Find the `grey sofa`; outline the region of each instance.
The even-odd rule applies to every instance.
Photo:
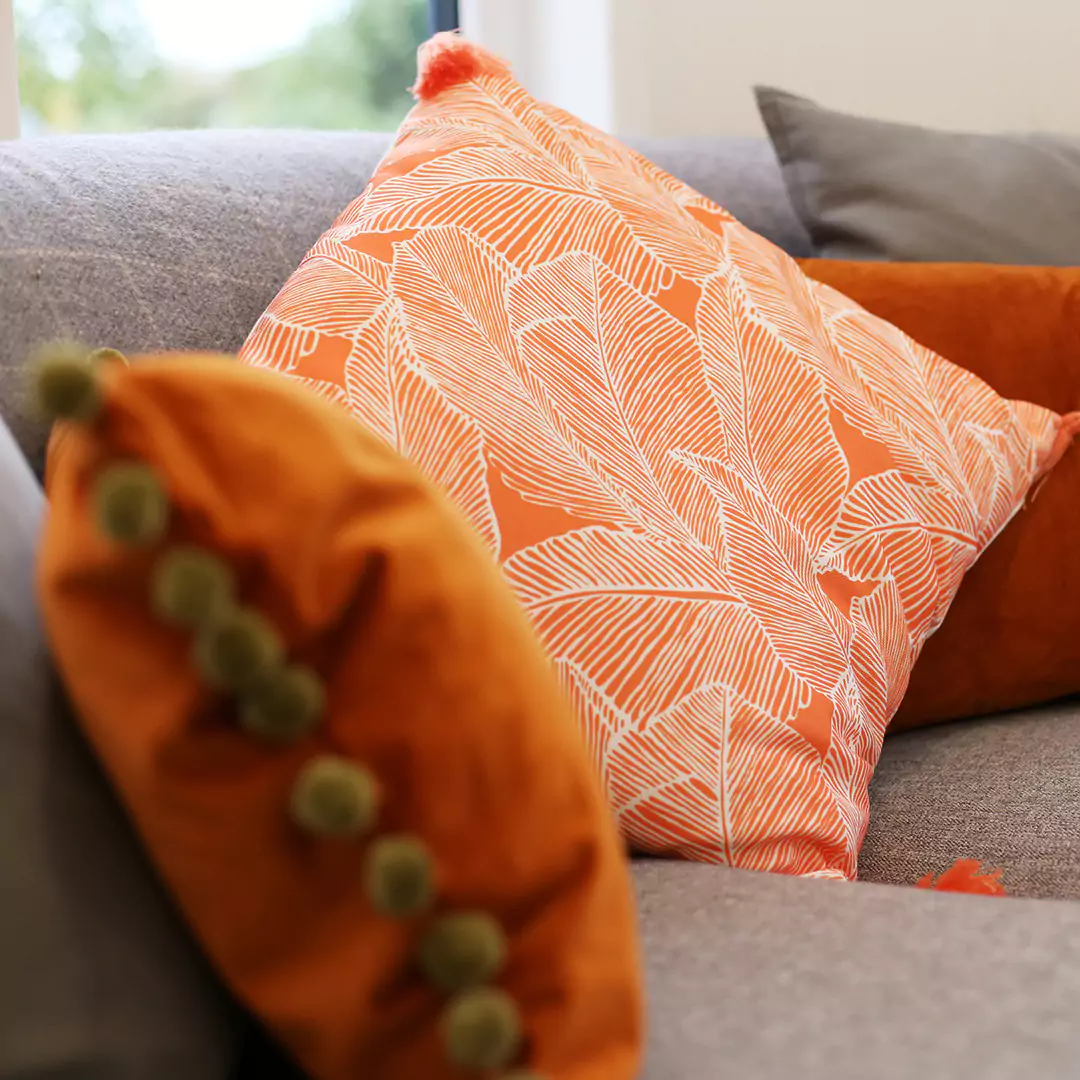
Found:
[[[635,864],[651,1008],[646,1080],[936,1078],[1080,1078],[1080,719],[1076,706],[1060,704],[1020,714],[988,718],[888,738],[872,792],[873,819],[863,852],[860,884],[846,885],[750,874],[719,867],[641,860]],[[33,345],[60,336],[135,352],[170,348],[233,351],[311,243],[361,188],[385,145],[386,136],[247,132],[44,139],[0,145],[0,412],[39,476],[46,432],[24,401],[21,362]],[[771,150],[755,140],[644,143],[645,152],[794,254],[809,254],[809,243],[787,202]],[[960,856],[1003,867],[1011,900],[952,895],[907,888],[925,873],[942,871]],[[267,1080],[276,1069],[264,1061],[248,1074]]]

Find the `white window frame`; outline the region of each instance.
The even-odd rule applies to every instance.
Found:
[[[14,28],[14,0],[0,0],[0,139],[13,139],[19,137],[19,103]]]
[[[605,130],[618,130],[618,120],[613,79],[613,24],[617,5],[626,5],[630,0],[459,0],[460,27],[465,35],[509,62],[518,80],[538,98],[554,103]],[[655,0],[633,0],[638,4]]]

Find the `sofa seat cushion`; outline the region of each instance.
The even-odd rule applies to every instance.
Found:
[[[958,857],[972,857],[1003,870],[1004,887],[1011,896],[1080,899],[1080,705],[1072,703],[985,718],[887,737],[871,790],[871,822],[860,856],[861,879],[908,885],[928,871],[943,871]]]
[[[703,865],[642,860],[635,867],[646,957],[651,1033],[644,1080],[772,1080],[794,1076],[806,1080],[898,1080],[967,1077],[996,1080],[1027,1076],[1055,1080],[1075,1077],[1080,1048],[1080,906],[1058,902],[961,896],[873,885],[809,881]]]

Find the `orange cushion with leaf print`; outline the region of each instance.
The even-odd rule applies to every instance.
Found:
[[[941,620],[964,573],[1017,507],[1052,450],[1059,418],[1044,409],[1013,403],[801,272],[794,262],[721,209],[606,135],[530,97],[497,59],[455,37],[440,37],[422,51],[417,106],[367,188],[316,245],[259,321],[241,352],[242,361],[288,373],[351,409],[356,418],[412,459],[470,515],[534,623],[572,699],[624,834],[638,848],[791,873],[852,877],[868,814],[868,784],[884,734],[923,641]]]
[[[1080,524],[1080,455],[1072,453],[1063,461],[965,579],[945,621],[918,658],[906,696],[890,729],[898,730],[953,718],[988,714],[1043,702],[1080,691],[1080,562],[1074,550]],[[807,274],[836,288],[989,383],[1000,394],[1028,399],[1064,412],[1080,405],[1080,269],[954,264],[882,263],[817,260],[804,263]]]
[[[497,1075],[488,1068],[453,1067],[481,1044],[481,1062],[569,1080],[633,1080],[640,1050],[641,990],[627,861],[574,721],[525,618],[467,523],[401,458],[342,411],[284,379],[215,358],[180,357],[102,369],[104,405],[94,424],[60,426],[49,453],[50,512],[40,558],[40,596],[53,652],[84,728],[184,915],[222,976],[314,1080],[463,1080]],[[162,569],[182,545],[210,556],[234,574],[236,598],[206,609],[194,633],[162,621]],[[248,711],[287,662],[315,672],[325,689],[325,705],[305,729],[253,726]],[[162,535],[129,547],[103,534],[93,508],[116,528],[140,520],[111,484],[124,462],[151,468],[172,507]],[[281,649],[225,692],[206,684],[231,612],[245,609],[270,625]],[[473,920],[465,954],[428,971],[429,944],[463,913]],[[419,879],[406,908],[385,883],[399,837]],[[316,789],[308,766],[325,757],[333,766]],[[411,392],[427,393],[422,377],[405,374]]]

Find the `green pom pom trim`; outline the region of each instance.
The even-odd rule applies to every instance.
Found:
[[[92,365],[111,363],[119,363],[126,367],[131,366],[126,356],[118,350],[111,348],[105,347],[93,350],[87,358],[88,362]]]
[[[465,912],[445,916],[436,921],[424,936],[419,947],[419,961],[428,978],[439,989],[452,993],[480,986],[491,981],[503,967],[506,958],[507,944],[505,934],[496,920],[485,912]]]
[[[443,1028],[446,1050],[451,1063],[461,1068],[480,1071],[504,1068],[518,1054],[522,1041],[522,1024],[520,1014],[512,998],[502,990],[495,988],[482,988],[468,991],[458,996],[449,1006],[444,1016]]]
[[[325,756],[316,758],[307,764],[295,782],[291,802],[291,813],[294,821],[304,830],[317,835],[337,837],[355,835],[369,831],[375,823],[379,801],[378,783],[369,771],[343,758]]]
[[[283,650],[279,636],[271,624],[258,611],[242,608],[231,608],[222,615],[210,621],[199,630],[193,652],[195,666],[207,683],[216,688],[239,692],[248,689],[266,678],[281,663]]]
[[[195,546],[178,546],[164,553],[153,568],[151,576],[151,606],[155,613],[166,622],[187,628],[197,628],[223,616],[232,604],[235,591],[235,577],[229,565],[215,554]]]
[[[312,669],[301,666],[293,666],[271,672],[267,679],[253,687],[245,696],[240,709],[240,724],[243,729],[254,736],[274,743],[289,743],[298,740],[315,728],[324,712],[326,695],[323,682]]]
[[[86,351],[78,346],[58,344],[47,349],[35,357],[32,368],[35,380],[34,389],[39,411],[48,418],[88,422],[94,419],[101,410],[103,398],[94,367],[89,363]]]
[[[147,546],[159,541],[167,529],[169,516],[169,500],[156,474],[146,465],[133,462],[121,462],[106,467],[96,478],[93,488],[93,507],[98,526],[105,535],[116,542],[131,546]]]
[[[379,914],[394,918],[406,918],[424,911],[432,902],[434,895],[434,863],[428,848],[422,841],[410,836],[389,836],[379,838],[370,847],[365,862],[364,874],[367,891],[373,907]]]

